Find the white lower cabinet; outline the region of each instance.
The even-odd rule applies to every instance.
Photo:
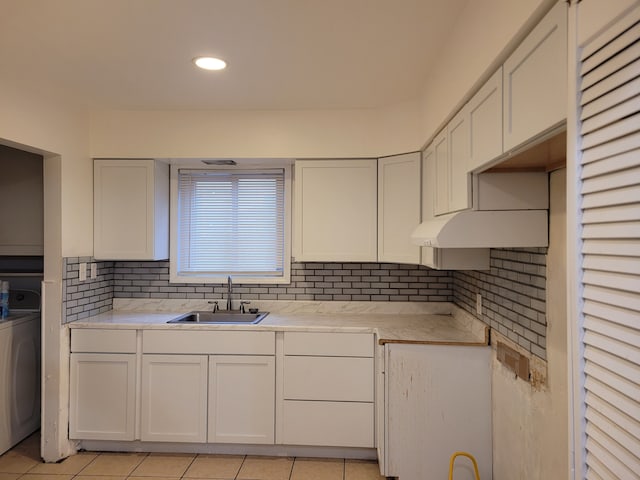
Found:
[[[374,448],[374,424],[374,403],[322,401],[297,401],[285,400],[283,411],[284,418],[283,429],[283,443],[291,445],[358,447]]]
[[[370,333],[306,332],[282,332],[276,341],[276,333],[267,331],[159,329],[142,330],[77,328],[71,331],[70,438],[80,440],[106,440],[183,443],[203,443],[372,448],[376,446],[374,427],[374,336]]]
[[[233,331],[150,330],[143,332],[142,405],[141,440],[177,442],[273,444],[275,424],[275,332]]]
[[[248,356],[214,355],[209,357],[208,442],[263,444],[273,444],[275,440],[274,430],[275,392],[275,358],[271,356]]]
[[[135,440],[135,416],[137,379],[136,330],[101,329],[72,329],[71,334],[69,437],[73,439],[100,440]]]
[[[135,430],[136,370],[136,354],[86,353],[72,353],[70,361],[70,403],[69,438],[74,439],[101,440],[134,440]]]
[[[204,355],[143,355],[142,364],[141,441],[189,442],[207,442],[207,401],[208,357]]]
[[[301,445],[374,448],[374,438],[374,369],[373,350],[374,340],[372,334],[345,333],[284,332],[284,356],[282,382],[282,407],[281,444]]]
[[[378,403],[379,456],[381,474],[402,479],[447,479],[450,455],[458,450],[471,453],[478,462],[480,478],[492,478],[491,396],[490,347],[470,346],[399,344],[385,344],[383,354],[384,364],[377,374],[383,377],[378,383],[385,391],[378,394],[384,398],[384,403]],[[454,471],[455,480],[473,480],[473,471],[462,462],[458,462]]]

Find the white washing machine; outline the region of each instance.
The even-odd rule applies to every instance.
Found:
[[[40,294],[32,290],[12,290],[10,296],[10,317],[0,321],[0,454],[4,452],[40,428],[41,368],[40,362],[41,350]]]

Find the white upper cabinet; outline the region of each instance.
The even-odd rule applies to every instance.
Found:
[[[461,111],[456,114],[445,128],[433,140],[434,169],[435,184],[433,184],[434,192],[434,215],[440,215],[470,208],[470,182],[468,171],[470,142],[469,119],[469,112],[467,104]]]
[[[525,39],[503,65],[504,109],[504,151],[511,149],[552,127],[566,119],[567,109],[567,9],[565,2],[558,2],[552,9]]]
[[[468,112],[470,135],[470,144],[468,166],[469,171],[474,170],[503,153],[503,110],[502,67],[500,67],[472,98],[468,103]]]
[[[449,166],[448,143],[447,129],[445,127],[434,139],[432,144],[433,152],[433,175],[434,181],[430,182],[433,187],[433,215],[439,215],[448,213],[449,203],[448,199],[449,191],[448,187],[449,181]]]
[[[377,261],[377,161],[373,159],[358,159],[356,160],[297,160],[295,166],[295,261]]]
[[[448,131],[449,153],[449,181],[448,186],[449,190],[448,199],[449,204],[448,211],[452,212],[470,208],[470,187],[471,189],[469,170],[470,143],[469,114],[468,105],[465,105],[462,109],[449,123],[447,127]]]
[[[410,236],[414,229],[420,224],[421,216],[421,160],[419,152],[405,154],[378,159],[378,261],[419,264],[420,260],[420,248],[411,242]]]
[[[434,142],[429,145],[423,152],[422,157],[422,222],[428,221],[433,219],[435,214],[434,210],[435,206],[435,180],[436,160]]]
[[[485,248],[477,249],[445,249],[430,247],[421,247],[421,264],[434,269],[469,270],[485,270],[489,268],[489,249]],[[436,154],[434,142],[423,151],[422,162],[422,223],[434,219],[434,201],[436,185],[435,177],[436,167]]]
[[[153,160],[94,160],[94,255],[95,259],[116,260],[156,260],[168,258],[169,231],[169,169],[167,164]]]

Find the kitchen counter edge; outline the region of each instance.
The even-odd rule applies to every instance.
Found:
[[[161,329],[198,330],[283,331],[342,333],[374,333],[379,345],[390,343],[444,345],[485,346],[489,344],[489,327],[478,319],[452,304],[449,314],[362,313],[271,313],[257,325],[235,325],[203,324],[199,325],[167,324],[168,321],[186,312],[183,311],[168,312],[130,311],[120,311],[114,310],[91,317],[66,324],[71,329],[120,329],[153,330]]]

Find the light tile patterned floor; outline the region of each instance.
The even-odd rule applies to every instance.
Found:
[[[39,434],[36,433],[0,457],[0,480],[210,480],[381,480],[376,462],[338,459],[213,455],[140,453],[113,453],[83,452],[68,458],[59,463],[51,464],[42,463],[39,452]]]

